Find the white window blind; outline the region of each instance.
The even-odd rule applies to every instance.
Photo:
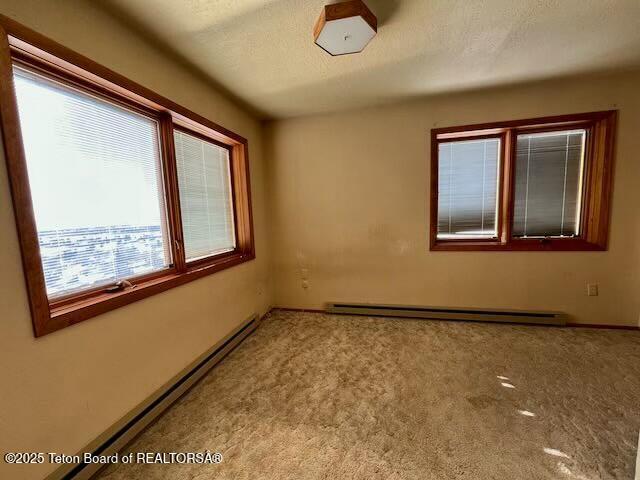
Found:
[[[518,135],[517,140],[515,197],[513,235],[519,237],[560,237],[578,235],[580,226],[580,205],[584,155],[585,130],[572,130]]]
[[[228,149],[175,129],[174,138],[176,157],[185,255],[188,262],[233,250],[236,246],[230,176],[230,158]]]
[[[438,238],[467,238],[476,237],[489,238],[497,236],[497,189],[499,174],[500,138],[444,142],[439,144],[438,161]]]
[[[158,129],[156,121],[96,97],[17,67],[13,71],[30,186],[47,291],[50,298],[101,286],[166,268],[171,262],[166,223]]]

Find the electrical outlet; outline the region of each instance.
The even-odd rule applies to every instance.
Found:
[[[598,288],[598,284],[587,284],[587,295],[590,296],[598,296],[599,293]]]
[[[309,284],[308,280],[303,280],[302,283],[302,288],[305,289],[305,290],[309,288]]]

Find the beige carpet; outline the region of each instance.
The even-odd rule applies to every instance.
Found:
[[[131,445],[127,451],[165,452],[217,450],[225,456],[221,465],[121,465],[104,469],[100,479],[391,479],[556,480],[633,479],[640,424],[640,332],[558,328],[344,316],[276,311],[266,318],[261,327]]]

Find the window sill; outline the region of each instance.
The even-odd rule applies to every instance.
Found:
[[[603,251],[607,250],[606,245],[592,243],[580,238],[549,238],[545,239],[513,239],[507,242],[503,242],[496,240],[484,240],[480,239],[470,240],[434,240],[431,245],[430,250],[433,251],[531,251],[535,252],[546,251]]]
[[[101,291],[88,298],[83,298],[75,302],[69,302],[57,307],[53,304],[50,309],[49,318],[35,329],[36,337],[45,335],[90,318],[173,288],[190,282],[216,272],[221,271],[254,259],[256,254],[233,252],[229,254],[225,254],[203,266],[195,266],[182,273],[171,270],[160,276],[138,283],[134,287],[111,293]]]

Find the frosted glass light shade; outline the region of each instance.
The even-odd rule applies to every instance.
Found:
[[[361,0],[354,0],[325,6],[314,30],[315,43],[327,52],[334,56],[361,52],[376,34],[377,30],[377,20],[375,16]]]

